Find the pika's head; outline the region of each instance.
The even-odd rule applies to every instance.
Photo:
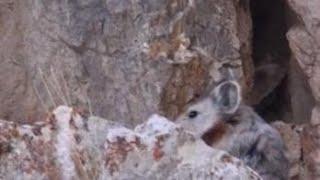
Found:
[[[179,124],[185,129],[193,133],[196,137],[200,137],[210,129],[220,122],[223,116],[227,115],[231,115],[235,113],[239,107],[241,100],[241,92],[239,84],[235,81],[224,81],[218,85],[210,92],[209,96],[189,106],[186,111],[179,116],[176,121]]]

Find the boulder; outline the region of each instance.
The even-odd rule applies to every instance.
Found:
[[[46,122],[29,125],[19,125],[12,122],[0,121],[0,179],[120,179],[146,179],[252,179],[261,179],[256,173],[239,160],[222,151],[210,148],[201,140],[196,138],[165,118],[158,115],[151,116],[147,122],[139,125],[133,130],[125,128],[117,123],[94,117],[84,118],[80,116],[76,110],[65,106],[61,106],[54,110]]]

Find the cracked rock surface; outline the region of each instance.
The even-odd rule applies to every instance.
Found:
[[[87,152],[99,153],[101,146],[105,147],[106,129],[116,125],[91,116],[94,120],[80,125],[72,121],[71,125],[44,119],[59,105],[66,105],[83,109],[94,115],[117,121],[117,123],[133,128],[154,113],[161,114],[173,120],[182,111],[187,104],[202,96],[221,79],[235,78],[242,85],[244,100],[260,107],[266,121],[285,121],[275,123],[287,144],[291,164],[290,175],[291,179],[320,179],[320,164],[319,156],[320,92],[320,0],[297,0],[271,1],[252,1],[256,6],[250,6],[249,0],[78,0],[0,0],[0,118],[5,120],[0,122],[0,151],[2,172],[16,172],[18,165],[19,172],[25,172],[31,177],[62,177],[69,178],[69,173],[62,174],[59,168],[63,159],[71,176],[76,176],[82,173],[84,178],[100,176],[103,171],[98,165],[105,154],[93,155]],[[124,143],[135,157],[135,150],[143,147],[124,141],[115,141],[115,149]],[[118,159],[110,160],[109,167],[115,172],[121,170],[122,155]],[[64,158],[65,151],[70,148],[75,152]],[[95,129],[82,138],[88,127]],[[155,151],[155,157],[162,157],[162,152]],[[57,146],[66,145],[66,149],[57,150]],[[263,65],[268,66],[270,71],[264,70]],[[86,146],[76,145],[83,142]],[[98,148],[89,149],[91,145]],[[110,149],[104,153],[110,153]]]
[[[256,173],[239,160],[222,151],[213,149],[208,146],[201,140],[195,138],[165,118],[158,115],[151,116],[147,122],[139,125],[133,130],[125,128],[117,123],[94,117],[84,118],[79,115],[77,110],[64,106],[59,106],[45,122],[29,125],[18,125],[12,122],[0,121],[0,179],[99,179],[103,180],[112,179],[122,180],[127,179],[145,180],[160,179],[249,179],[261,179]]]
[[[54,0],[1,0],[0,5],[0,75],[0,83],[1,87],[0,94],[0,118],[20,122],[30,122],[44,119],[44,113],[61,104],[87,107],[91,106],[94,114],[110,119],[118,119],[129,125],[134,125],[147,118],[154,112],[161,112],[171,117],[175,117],[189,100],[202,93],[207,82],[216,81],[222,78],[226,72],[223,63],[232,66],[236,77],[244,82],[244,76],[241,62],[243,54],[248,56],[250,49],[248,44],[249,40],[250,18],[245,12],[247,4],[241,4],[237,1],[216,0],[212,1],[199,0],[105,0],[66,1]],[[237,17],[237,12],[242,13],[242,18]],[[189,78],[192,74],[197,74],[195,78]],[[250,58],[245,61],[250,65]]]

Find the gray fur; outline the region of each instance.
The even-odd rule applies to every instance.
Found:
[[[217,86],[209,97],[205,98],[189,107],[186,112],[181,115],[177,120],[184,128],[190,131],[199,137],[201,137],[212,147],[224,150],[244,161],[249,166],[260,174],[265,180],[285,180],[288,176],[288,161],[285,155],[285,146],[279,133],[254,112],[252,108],[235,102],[240,102],[241,98],[240,94],[241,94],[239,85],[233,81],[227,81]],[[196,117],[190,118],[190,111],[197,111],[198,115]],[[228,85],[226,88],[220,88],[223,86]],[[239,98],[236,100],[229,98]],[[224,101],[228,103],[220,104]],[[234,93],[239,93],[238,95],[234,95]],[[229,92],[220,92],[223,91],[231,91]]]

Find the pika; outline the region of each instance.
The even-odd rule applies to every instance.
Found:
[[[242,160],[250,167],[259,173],[262,178],[266,180],[284,180],[288,179],[288,161],[285,154],[286,148],[282,139],[278,131],[273,128],[268,124],[250,107],[241,102],[241,88],[237,82],[228,80],[219,84],[210,92],[208,96],[200,99],[192,105],[188,106],[187,110],[178,117],[176,122],[199,138],[201,138],[209,145],[214,148],[221,149]]]

